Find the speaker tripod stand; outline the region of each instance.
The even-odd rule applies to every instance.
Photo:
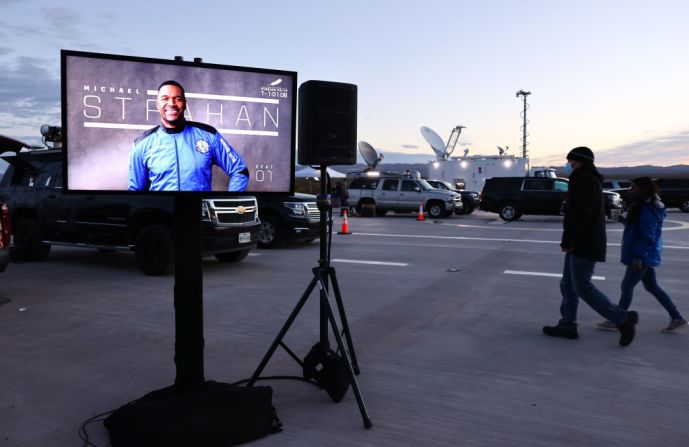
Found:
[[[314,290],[318,285],[320,300],[320,320],[319,347],[321,351],[321,357],[325,357],[329,349],[329,331],[332,327],[339,354],[344,362],[348,378],[358,404],[365,428],[370,428],[372,424],[365,406],[355,375],[360,373],[353,344],[334,267],[330,266],[329,241],[331,241],[327,226],[327,219],[331,222],[332,203],[327,192],[327,165],[321,165],[321,193],[318,197],[317,203],[320,213],[320,258],[318,262],[318,266],[312,269],[313,277],[309,284],[273,342],[249,381],[247,386],[253,386],[279,345],[302,366],[303,362],[284,344],[283,339],[301,310]],[[342,326],[341,334],[330,302],[329,284],[332,283],[332,288]],[[343,334],[347,343],[342,339]]]

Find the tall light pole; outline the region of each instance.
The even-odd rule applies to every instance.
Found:
[[[523,133],[522,138],[522,153],[524,158],[528,157],[527,156],[527,134],[528,136],[527,129],[527,125],[528,121],[527,119],[526,112],[528,108],[527,100],[527,96],[532,93],[528,91],[520,90],[516,93],[516,97],[523,96],[523,109],[522,114],[523,120],[523,124],[521,129]]]

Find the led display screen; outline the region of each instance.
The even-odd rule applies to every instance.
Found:
[[[163,193],[170,192],[267,193],[290,193],[294,191],[294,177],[297,76],[296,72],[80,52],[63,50],[61,55],[62,85],[62,127],[65,158],[65,192],[102,192]]]

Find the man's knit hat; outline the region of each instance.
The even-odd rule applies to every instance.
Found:
[[[573,160],[582,162],[587,163],[594,163],[594,155],[591,149],[587,147],[576,147],[569,152],[567,156],[567,160]]]

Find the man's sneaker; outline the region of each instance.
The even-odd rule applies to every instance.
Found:
[[[637,312],[633,311],[628,311],[626,321],[617,327],[621,334],[619,341],[620,346],[628,346],[633,341],[635,334],[635,326],[638,322],[638,316]]]
[[[606,320],[597,324],[598,329],[609,331],[613,331],[617,332],[618,328],[616,324],[611,321],[607,320]]]
[[[558,325],[554,326],[543,326],[543,333],[549,336],[566,338],[571,339],[578,339],[578,333],[576,328],[568,328]]]
[[[685,319],[681,318],[679,319],[672,319],[667,327],[663,329],[663,332],[672,332],[678,329],[686,327],[689,325],[689,322]]]

